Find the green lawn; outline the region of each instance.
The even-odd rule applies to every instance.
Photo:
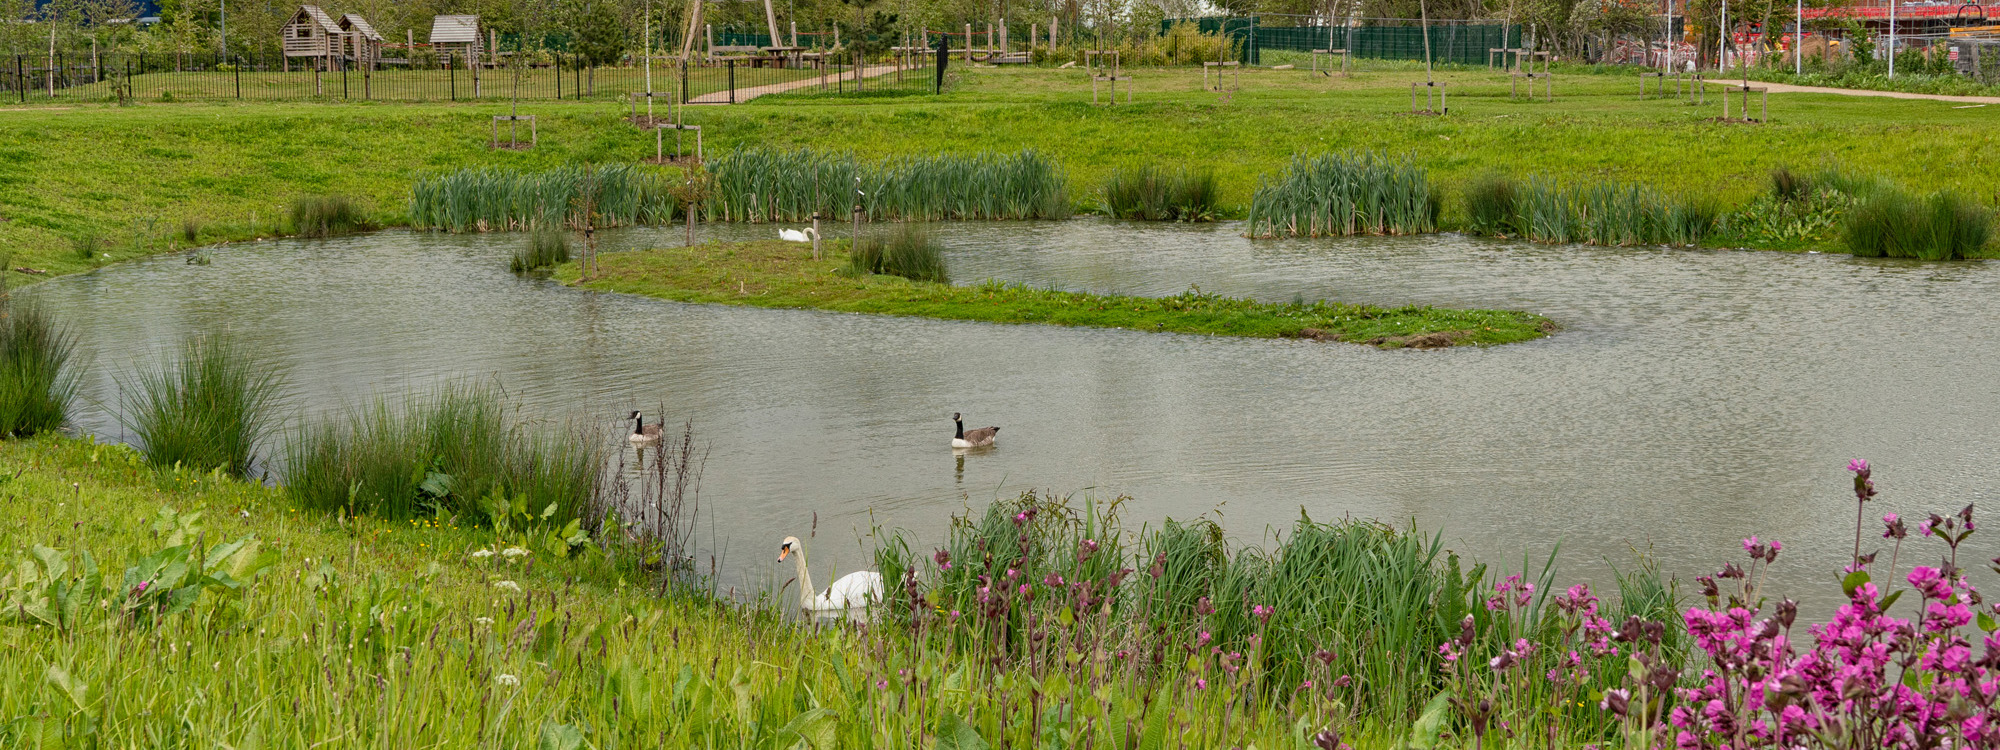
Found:
[[[1247,70],[1233,95],[1203,90],[1195,69],[1131,69],[1136,104],[1091,107],[1089,82],[1079,70],[955,67],[958,82],[945,96],[929,96],[918,82],[882,83],[861,97],[804,93],[762,98],[744,105],[690,109],[711,151],[751,144],[847,149],[869,158],[918,151],[1043,149],[1066,166],[1075,198],[1087,206],[1100,180],[1113,168],[1148,161],[1215,167],[1226,206],[1244,205],[1260,176],[1276,171],[1295,153],[1358,148],[1412,156],[1448,185],[1490,170],[1580,180],[1630,180],[1740,203],[1763,190],[1769,168],[1781,164],[1810,167],[1831,161],[1920,190],[1958,189],[1990,204],[2000,173],[1988,111],[1944,102],[1816,95],[1774,95],[1770,125],[1720,123],[1716,98],[1705,107],[1637,96],[1637,77],[1625,75],[1558,76],[1554,103],[1510,100],[1507,78],[1481,70],[1440,72],[1451,93],[1449,117],[1411,116],[1409,84],[1424,74],[1411,66],[1379,63],[1349,79],[1298,70]],[[381,223],[399,223],[411,178],[434,171],[477,165],[544,167],[578,160],[635,161],[652,154],[651,136],[621,123],[618,102],[524,102],[522,112],[540,116],[541,146],[525,152],[487,150],[492,115],[506,113],[505,104],[144,104],[136,106],[0,107],[0,251],[14,254],[14,263],[63,274],[92,267],[73,250],[78,237],[95,236],[108,245],[96,262],[183,247],[182,221],[197,220],[199,243],[273,235],[292,197],[316,192],[357,196]]]
[[[840,273],[847,257],[838,251],[817,262],[803,245],[769,241],[662,249],[606,255],[600,260],[600,273],[584,285],[594,289],[638,294],[685,302],[814,309],[1006,323],[1032,323],[1232,336],[1310,338],[1366,343],[1387,348],[1498,344],[1532,340],[1556,329],[1551,321],[1529,313],[1408,307],[1392,309],[1327,302],[1271,304],[1191,292],[1164,298],[1105,296],[988,283],[975,286],[955,286],[877,275],[857,278]],[[561,269],[561,277],[575,282],[578,268],[574,263]]]

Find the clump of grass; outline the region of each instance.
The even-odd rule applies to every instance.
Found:
[[[1424,169],[1408,161],[1395,162],[1367,152],[1310,156],[1299,154],[1276,179],[1262,182],[1253,196],[1248,224],[1250,236],[1339,236],[1363,234],[1403,235],[1436,232],[1440,209],[1439,200]]]
[[[172,355],[124,384],[124,421],[140,441],[142,454],[154,467],[181,467],[198,471],[221,469],[236,476],[247,476],[256,457],[256,451],[275,423],[275,410],[281,406],[282,371],[256,356],[247,345],[229,337],[206,335],[189,339]]]
[[[1481,234],[1525,237],[1540,243],[1579,243],[1609,246],[1653,244],[1695,245],[1715,229],[1719,212],[1712,203],[1700,198],[1670,196],[1642,186],[1604,182],[1568,187],[1547,179],[1535,178],[1521,186],[1503,177],[1474,184],[1467,193],[1468,229]]]
[[[510,270],[515,273],[525,273],[553,267],[568,262],[571,258],[568,234],[558,228],[545,227],[533,230],[527,244],[515,252],[510,261]]]
[[[203,227],[201,221],[196,218],[190,217],[184,219],[181,226],[182,239],[189,244],[193,244],[197,243]]]
[[[661,172],[628,165],[578,165],[538,172],[485,168],[470,168],[418,180],[413,186],[409,211],[413,227],[454,232],[527,230],[539,227],[582,226],[581,206],[590,206],[593,213],[590,223],[599,228],[628,225],[653,225],[674,223],[676,215],[684,215],[673,183]]]
[[[1915,258],[1925,260],[1949,260],[1982,257],[1992,234],[1992,213],[1950,192],[1938,193],[1921,200],[1899,190],[1883,189],[1864,199],[1847,214],[1844,224],[1845,239],[1850,252],[1859,257]]]
[[[1198,222],[1215,220],[1217,212],[1217,186],[1213,169],[1182,169],[1170,171],[1148,164],[1135,169],[1118,169],[1105,180],[1101,191],[1103,211],[1114,218],[1133,220]]]
[[[1032,149],[1008,154],[983,153],[974,155],[940,154],[904,156],[869,165],[860,164],[853,155],[808,150],[747,149],[729,153],[715,163],[713,195],[706,208],[710,217],[726,221],[806,221],[816,212],[826,216],[847,216],[857,204],[868,220],[946,220],[1066,218],[1071,212],[1065,175],[1052,159]]]
[[[85,233],[72,238],[71,243],[73,256],[79,261],[90,262],[96,261],[104,244],[100,237],[91,233]]]
[[[891,275],[919,281],[939,283],[950,283],[942,255],[942,249],[932,238],[926,228],[913,224],[903,224],[885,235],[880,234],[862,239],[850,253],[849,273],[862,276],[874,274]]]
[[[356,232],[366,228],[367,224],[364,213],[356,203],[348,197],[339,195],[308,195],[295,198],[291,205],[290,216],[294,232],[304,237],[321,238]]]
[[[1773,195],[1780,201],[1794,201],[1809,197],[1813,191],[1809,182],[1791,171],[1788,167],[1782,165],[1773,169],[1770,174]]]
[[[18,303],[0,289],[0,435],[19,437],[57,429],[64,424],[79,387],[79,376],[73,364],[75,340],[39,305]]]
[[[1468,229],[1476,234],[1505,237],[1522,235],[1518,202],[1518,187],[1514,180],[1503,175],[1489,173],[1478,178],[1464,192]]]
[[[598,489],[603,457],[600,444],[576,433],[533,426],[508,409],[497,392],[484,388],[453,386],[426,397],[412,397],[396,408],[383,401],[301,427],[287,448],[286,489],[303,509],[404,519],[419,514],[462,514],[491,521],[506,511],[495,507],[496,500],[507,508],[518,506],[532,515],[564,520],[578,518]]]

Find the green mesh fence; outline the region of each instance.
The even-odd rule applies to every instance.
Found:
[[[1223,33],[1229,35],[1241,51],[1240,62],[1259,65],[1261,50],[1309,51],[1316,49],[1348,49],[1352,58],[1425,60],[1425,29],[1420,26],[1382,26],[1338,27],[1316,26],[1273,27],[1263,26],[1256,17],[1233,18],[1170,19],[1161,23],[1163,34],[1177,23],[1194,23],[1204,33]],[[1522,29],[1517,26],[1492,24],[1434,23],[1429,30],[1431,59],[1440,63],[1486,64],[1491,49],[1520,47]]]

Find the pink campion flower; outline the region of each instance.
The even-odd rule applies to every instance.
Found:
[[[1758,550],[1759,540],[1755,535],[1742,540],[1742,546],[1746,552],[1754,553]]]
[[[134,589],[134,594],[143,594],[150,585],[151,581],[141,581]]]
[[[1907,533],[1906,526],[1897,513],[1884,514],[1882,520],[1885,526],[1885,530],[1882,535],[1883,538],[1900,540],[1905,538]]]
[[[1050,572],[1043,580],[1043,584],[1051,588],[1060,588],[1064,586],[1064,580],[1058,573]]]
[[[1274,608],[1262,605],[1253,605],[1250,612],[1262,623],[1267,623],[1276,610]]]
[[[1531,602],[1535,588],[1534,584],[1527,583],[1522,585],[1515,595],[1515,603],[1517,607],[1525,607]]]
[[[1088,559],[1098,551],[1099,545],[1095,540],[1089,539],[1084,539],[1079,545],[1078,553],[1077,553],[1079,561],[1083,561]]]
[[[1938,568],[1927,566],[1916,566],[1908,575],[1906,579],[1911,586],[1916,589],[1927,599],[1946,599],[1953,593],[1951,585],[1943,579],[1941,572]]]
[[[1866,459],[1851,459],[1846,469],[1852,473],[1861,474],[1866,474],[1871,473],[1871,467],[1869,463]]]
[[[1200,690],[1204,690],[1207,688],[1208,684],[1205,678],[1197,678],[1195,685],[1196,689]]]
[[[1206,646],[1212,641],[1212,634],[1207,631],[1201,631],[1198,636],[1196,646],[1198,648]]]

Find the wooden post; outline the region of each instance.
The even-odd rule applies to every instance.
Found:
[[[821,214],[816,211],[811,214],[812,224],[812,248],[813,258],[816,262],[821,259],[821,238],[820,236]]]
[[[965,49],[964,58],[967,63],[972,62],[972,25],[969,23],[965,23]]]

